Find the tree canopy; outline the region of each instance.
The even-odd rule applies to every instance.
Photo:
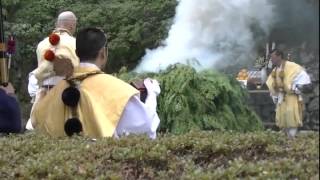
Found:
[[[38,66],[35,52],[37,44],[53,30],[57,16],[61,11],[70,10],[74,12],[78,19],[78,23],[77,28],[79,29],[90,26],[102,28],[108,34],[109,48],[109,58],[106,71],[110,73],[118,71],[122,66],[126,66],[129,70],[136,66],[143,55],[146,48],[153,48],[159,45],[166,35],[171,24],[171,20],[174,15],[177,2],[174,0],[159,0],[155,1],[145,0],[130,0],[132,1],[116,0],[41,0],[36,1],[30,0],[4,0],[3,5],[4,13],[6,17],[5,26],[6,35],[14,34],[17,42],[17,52],[14,57],[13,62],[13,68],[11,71],[12,77],[11,81],[18,85],[17,89],[21,89],[26,90],[26,82],[28,73]]]

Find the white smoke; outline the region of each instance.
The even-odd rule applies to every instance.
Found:
[[[197,60],[200,64],[200,66],[193,63],[197,69],[213,67],[219,63],[227,64],[231,61],[236,61],[246,60],[251,53],[255,45],[255,41],[252,29],[252,25],[259,28],[264,34],[268,34],[268,31],[272,23],[273,15],[272,11],[273,7],[267,0],[180,0],[176,9],[176,13],[173,24],[169,32],[169,35],[163,43],[164,45],[152,50],[147,49],[145,55],[135,71],[151,71],[155,72],[165,68],[170,65],[175,63],[192,64],[193,60]]]

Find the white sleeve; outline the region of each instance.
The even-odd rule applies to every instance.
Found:
[[[309,76],[306,72],[307,71],[303,71],[301,72],[297,75],[293,81],[294,82],[292,83],[297,85],[298,84],[303,85],[307,84],[311,84],[311,80]]]
[[[160,120],[156,111],[156,100],[155,102],[150,98],[146,100],[146,104],[142,103],[140,100],[139,95],[134,95],[136,96],[131,97],[124,110],[118,124],[114,134],[115,138],[123,135],[136,134],[147,134],[151,139],[155,139],[156,137],[156,131],[159,125],[160,121]],[[153,102],[149,104],[147,102]]]
[[[306,71],[303,70],[303,71],[298,74],[294,79],[292,83],[292,90],[297,91],[299,91],[297,87],[298,85],[302,85],[311,84],[311,80],[309,76],[306,72]]]
[[[35,76],[34,71],[33,71],[29,73],[28,89],[28,94],[29,92],[30,97],[35,97],[38,90],[39,89],[38,82]]]

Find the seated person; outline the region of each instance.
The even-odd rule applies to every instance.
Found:
[[[76,53],[80,60],[80,65],[75,68],[72,76],[60,82],[48,92],[46,96],[40,100],[35,106],[32,114],[33,122],[33,126],[40,131],[55,137],[59,137],[68,135],[70,136],[77,133],[93,138],[106,137],[117,137],[130,134],[146,134],[152,139],[156,138],[156,131],[159,125],[160,121],[156,111],[156,98],[160,91],[159,83],[156,80],[146,79],[144,83],[147,89],[148,93],[145,103],[141,102],[139,91],[121,80],[102,72],[107,62],[107,39],[105,35],[101,30],[94,28],[87,28],[80,31],[76,38]]]
[[[17,99],[16,99],[13,86],[9,83],[6,87],[0,85],[0,133],[19,133],[21,130],[21,119],[20,108]]]

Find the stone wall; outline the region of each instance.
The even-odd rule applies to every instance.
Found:
[[[306,94],[303,95],[304,99],[305,108],[304,119],[304,126],[306,129],[310,129],[319,130],[319,53],[305,53],[303,50],[300,54],[301,63],[305,68],[308,74],[310,75],[313,86],[313,92]]]
[[[260,117],[264,124],[266,128],[275,129],[275,106],[269,94],[269,91],[267,90],[251,90],[253,91],[249,91],[249,101],[248,99],[249,104],[252,108]]]

